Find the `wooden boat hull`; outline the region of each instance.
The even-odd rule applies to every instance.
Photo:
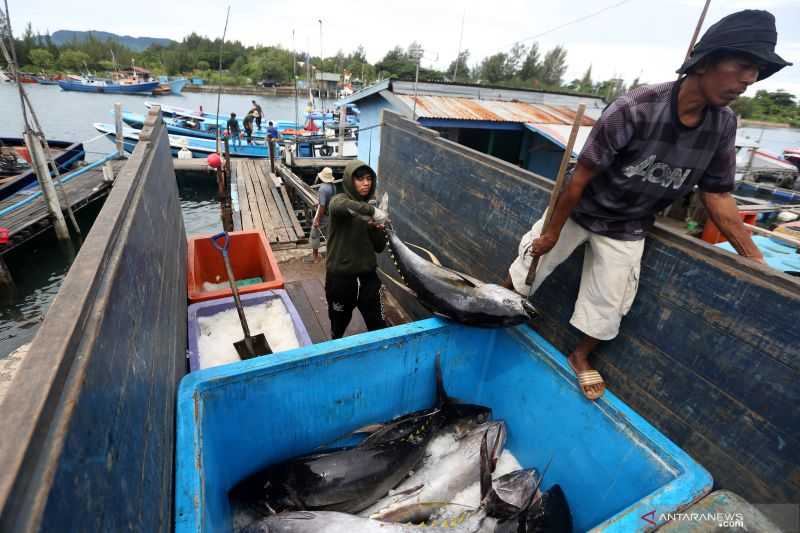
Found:
[[[647,239],[636,299],[617,338],[600,346],[596,362],[610,389],[700,461],[714,476],[717,486],[735,491],[753,502],[774,503],[800,501],[800,486],[795,482],[800,469],[800,411],[794,407],[800,397],[800,333],[795,320],[800,304],[800,280],[717,249],[658,223]],[[517,252],[520,237],[545,210],[553,181],[440,137],[437,133],[384,109],[380,133],[380,156],[376,163],[380,190],[390,193],[390,215],[396,231],[405,240],[430,250],[446,265],[487,281],[501,282]],[[574,348],[580,336],[570,325],[582,267],[582,250],[578,250],[545,281],[533,300],[542,313],[536,321],[537,330],[566,354]],[[382,257],[382,269],[388,273],[395,272],[390,262]],[[394,290],[395,297],[403,298],[402,291]]]
[[[59,152],[54,158],[60,173],[69,168],[75,163],[83,160],[85,156],[85,151],[82,143],[74,143],[67,141],[49,141],[49,146]],[[0,200],[4,199],[25,188],[35,184],[37,180],[36,175],[32,168],[6,181],[0,185]],[[7,147],[25,146],[23,138],[0,138],[0,142]]]

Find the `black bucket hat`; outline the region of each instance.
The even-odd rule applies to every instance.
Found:
[[[680,74],[686,74],[703,59],[716,52],[726,52],[743,54],[753,58],[763,65],[759,72],[758,80],[762,80],[791,64],[780,57],[774,51],[777,40],[777,34],[774,15],[765,10],[744,10],[729,15],[723,18],[709,28],[692,50],[692,54],[676,72]]]

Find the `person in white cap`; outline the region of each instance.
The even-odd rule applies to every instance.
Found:
[[[319,204],[312,225],[310,236],[312,251],[313,262],[317,263],[320,259],[319,249],[321,244],[321,235],[327,235],[328,219],[327,210],[330,200],[336,193],[334,182],[335,180],[331,167],[325,167],[316,177],[322,182],[318,190],[318,194]]]

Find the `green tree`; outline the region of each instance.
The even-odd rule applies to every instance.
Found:
[[[508,54],[504,67],[504,79],[509,80],[517,76],[520,69],[523,64],[527,54],[527,48],[524,44],[517,42],[512,47]]]
[[[195,65],[197,69],[202,70],[209,70],[211,67],[208,61],[203,60],[199,60]]]
[[[460,52],[457,58],[451,62],[446,72],[449,78],[456,82],[459,79],[469,79],[470,75],[469,68],[467,64],[469,59],[470,53],[468,49]],[[458,67],[456,74],[456,66]]]
[[[540,80],[545,86],[554,87],[560,86],[563,76],[567,69],[566,58],[567,53],[566,49],[560,46],[556,46],[552,50],[548,51],[542,63]]]
[[[506,53],[498,53],[484,59],[480,66],[480,75],[481,81],[485,81],[489,83],[496,83],[504,80],[506,73],[506,64],[508,57]]]
[[[528,50],[528,52],[521,66],[519,74],[520,79],[528,81],[529,80],[539,80],[541,73],[540,53],[539,53],[538,44],[534,42]]]
[[[592,66],[590,65],[579,82],[577,88],[578,91],[587,93],[592,91],[593,87],[592,77],[591,79]]]
[[[32,49],[29,53],[29,58],[31,63],[40,69],[46,69],[50,67],[53,63],[54,59],[52,55],[48,50],[41,48]]]
[[[81,71],[90,59],[89,55],[84,52],[70,49],[62,50],[59,57],[59,62],[62,67],[69,70],[77,71]]]

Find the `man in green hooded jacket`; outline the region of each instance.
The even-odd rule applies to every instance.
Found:
[[[368,330],[372,331],[386,327],[380,296],[381,283],[376,273],[376,254],[382,252],[386,244],[386,238],[383,228],[387,218],[386,213],[368,202],[375,196],[376,182],[376,173],[362,161],[354,160],[346,166],[342,183],[345,192],[334,195],[329,204],[330,225],[327,244],[328,252],[326,263],[326,295],[331,326],[331,337],[335,339],[342,337],[351,319],[353,310],[356,306],[361,313]]]

